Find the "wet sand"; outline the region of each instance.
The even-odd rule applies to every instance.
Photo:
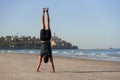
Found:
[[[34,54],[27,54],[9,53],[0,53],[0,80],[120,80],[120,62],[108,61],[95,60],[87,59],[70,58],[60,57],[54,57],[54,60],[56,72],[54,73],[51,72],[51,65],[50,63],[44,64],[46,63],[42,63],[40,72],[36,72],[37,61],[38,59],[38,55]]]

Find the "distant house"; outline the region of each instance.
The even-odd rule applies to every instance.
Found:
[[[60,39],[57,35],[56,37],[55,31],[54,34],[51,39],[51,45],[52,47],[58,45],[55,43],[60,42],[61,42],[61,37]]]
[[[8,44],[9,43],[12,41],[12,36],[6,36],[5,40]]]
[[[72,46],[72,44],[68,42],[63,40],[57,36],[56,36],[55,32],[51,39],[51,47],[54,49],[78,49],[78,47],[76,46]]]

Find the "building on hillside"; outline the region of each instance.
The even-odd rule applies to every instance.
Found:
[[[72,44],[68,42],[63,40],[57,36],[56,35],[54,31],[54,34],[51,39],[51,47],[54,49],[78,49],[78,47],[77,46],[73,46]]]
[[[60,39],[57,35],[56,37],[55,31],[54,34],[51,39],[51,44],[52,48],[54,45],[55,47],[57,42],[61,42],[61,37]]]

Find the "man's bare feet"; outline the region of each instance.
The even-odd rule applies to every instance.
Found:
[[[42,9],[43,13],[45,13],[45,8]]]
[[[46,12],[48,12],[49,8],[46,8]]]

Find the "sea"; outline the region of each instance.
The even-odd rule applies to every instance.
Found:
[[[52,50],[53,56],[71,57],[78,58],[92,59],[99,60],[112,61],[116,61],[120,62],[120,49],[54,49]],[[40,49],[21,49],[17,50],[0,50],[1,53],[7,52],[8,53],[12,53],[10,52],[15,53],[16,53],[20,54],[18,53],[23,54],[38,54],[39,56],[40,52]]]

